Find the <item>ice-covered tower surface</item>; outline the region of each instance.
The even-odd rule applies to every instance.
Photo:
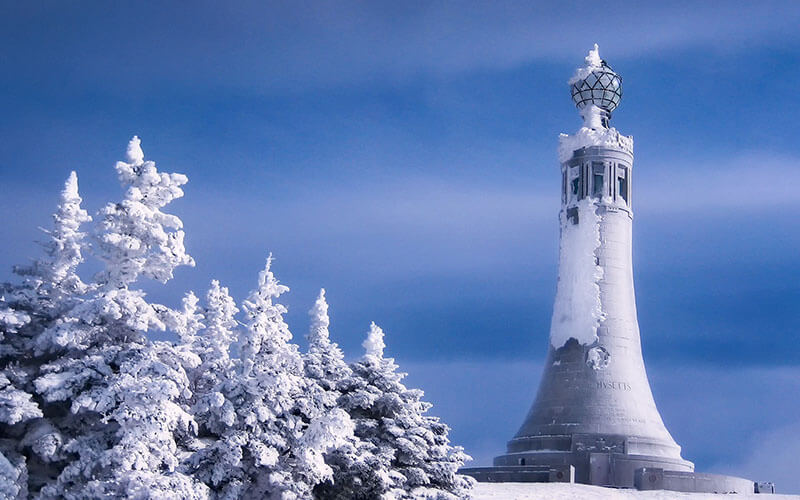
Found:
[[[572,97],[583,119],[583,125],[574,135],[560,135],[559,154],[562,183],[561,195],[559,273],[546,364],[535,401],[516,436],[508,444],[507,454],[495,458],[495,466],[574,465],[578,482],[628,487],[633,485],[633,471],[640,467],[658,467],[670,470],[693,471],[693,464],[681,458],[680,449],[667,430],[656,407],[643,362],[634,291],[632,265],[632,199],[633,137],[621,135],[608,123],[622,96],[622,79],[601,58],[596,44],[569,82]]]

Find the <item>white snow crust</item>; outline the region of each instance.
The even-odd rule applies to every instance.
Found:
[[[722,500],[728,498],[739,500],[762,500],[766,498],[773,500],[779,500],[800,499],[798,495],[727,495],[696,493],[685,493],[661,490],[653,491],[641,491],[629,489],[613,489],[579,484],[553,483],[476,483],[473,492],[473,500],[682,500]]]
[[[309,335],[309,344],[324,344],[329,342],[329,334],[330,320],[328,314],[328,305],[325,298],[325,288],[321,289],[318,297],[309,313],[311,324]]]
[[[367,337],[362,344],[365,350],[365,356],[370,356],[378,358],[382,358],[385,347],[384,336],[384,331],[372,321]]]
[[[144,155],[143,151],[141,147],[141,141],[138,136],[134,136],[129,142],[126,153],[127,163],[135,165],[141,165],[144,160]]]
[[[2,326],[9,332],[15,332],[17,327],[21,327],[22,326],[30,321],[30,317],[26,314],[22,312],[0,307],[0,326]],[[0,302],[5,298],[0,297]],[[1,331],[0,335],[2,335]]]
[[[574,151],[584,147],[595,146],[603,146],[619,148],[633,154],[633,137],[620,134],[614,127],[606,128],[602,127],[596,128],[592,128],[585,126],[579,129],[574,135],[560,134],[558,151],[559,159],[561,163],[568,161],[572,156]]]
[[[24,465],[20,464],[15,464],[9,461],[7,457],[0,453],[0,493],[2,493],[2,498],[14,499],[27,497],[27,488],[21,484],[27,481]]]
[[[589,345],[597,341],[597,328],[604,317],[600,295],[599,281],[603,276],[603,270],[597,263],[595,252],[600,245],[599,223],[601,218],[596,212],[596,206],[593,199],[586,198],[577,204],[579,224],[574,224],[566,218],[566,212],[561,212],[561,228],[558,284],[551,325],[550,339],[553,347],[557,349],[564,345],[570,338],[574,338],[581,344]]]
[[[593,47],[585,58],[586,66],[577,69],[573,75],[568,81],[568,84],[571,85],[589,76],[592,71],[602,69],[602,60],[599,55],[599,49],[598,44],[595,43]]]

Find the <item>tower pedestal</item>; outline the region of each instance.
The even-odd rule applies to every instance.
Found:
[[[610,339],[607,331],[600,331],[595,345],[583,345],[572,339],[559,349],[550,348],[538,395],[525,421],[515,437],[508,443],[507,453],[494,458],[495,480],[520,467],[544,467],[556,469],[573,466],[575,482],[616,487],[634,487],[635,470],[646,467],[685,472],[694,471],[693,464],[681,458],[679,446],[674,442],[661,421],[650,394],[642,363],[635,363],[637,348],[628,344],[639,337]]]

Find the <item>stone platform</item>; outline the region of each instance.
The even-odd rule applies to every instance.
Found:
[[[640,463],[638,458],[630,458],[623,460],[619,457],[615,458],[608,457],[592,461],[589,456],[590,465],[588,481],[576,481],[576,468],[572,465],[527,465],[462,468],[459,473],[468,475],[483,483],[582,483],[590,485],[620,488],[633,488],[637,490],[664,490],[691,493],[735,494],[774,493],[774,485],[770,483],[755,483],[749,480],[737,477],[689,471],[666,470],[659,467],[635,467]],[[601,467],[591,467],[592,463],[596,465],[602,463]],[[614,471],[609,475],[609,469]]]

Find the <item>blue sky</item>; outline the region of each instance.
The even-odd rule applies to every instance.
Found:
[[[10,278],[10,267],[36,254],[37,226],[47,226],[63,179],[76,169],[86,207],[93,211],[122,195],[112,169],[132,135],[139,134],[146,156],[164,170],[188,174],[187,196],[170,207],[185,222],[187,246],[198,267],[180,270],[168,287],[146,286],[152,298],[173,305],[186,289],[202,292],[217,277],[241,300],[252,286],[268,252],[276,254],[275,272],[293,290],[286,298],[294,334],[301,341],[307,327],[306,313],[321,285],[327,288],[335,337],[353,358],[371,319],[386,329],[388,349],[454,429],[452,435],[483,464],[502,451],[533,400],[546,347],[557,269],[559,186],[556,137],[581,125],[565,82],[593,43],[624,80],[624,96],[611,124],[635,138],[634,265],[643,346],[654,393],[669,429],[698,468],[777,481],[780,489],[800,492],[800,483],[784,459],[800,452],[800,342],[800,221],[800,155],[797,151],[800,68],[800,3],[768,2],[563,2],[533,5],[529,2],[241,2],[226,6],[216,2],[3,2],[0,6],[0,213],[8,214],[0,228],[0,279]]]

